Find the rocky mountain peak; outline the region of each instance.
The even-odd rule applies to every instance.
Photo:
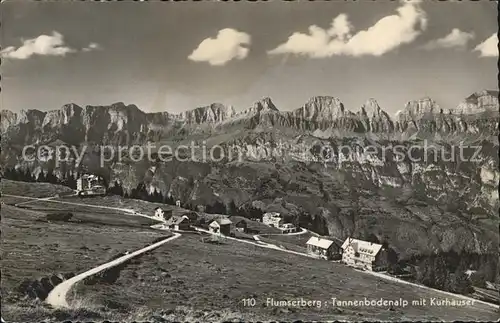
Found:
[[[367,116],[370,117],[380,116],[384,112],[380,107],[378,103],[375,98],[370,98],[362,105],[361,110],[362,114]]]
[[[25,109],[21,110],[18,116],[17,122],[20,123],[26,124],[27,123],[31,123],[35,125],[39,126],[42,122],[46,113],[35,109],[33,109],[23,110]]]
[[[465,115],[469,114],[482,113],[489,111],[498,112],[499,99],[498,101],[499,92],[490,90],[483,90],[474,93],[468,97],[459,104],[456,109],[452,110],[452,113],[457,114],[461,114]]]
[[[79,121],[83,109],[79,106],[73,103],[65,105],[58,110],[48,111],[45,115],[43,120],[42,127],[48,126],[51,127],[56,127],[61,125],[65,125],[69,124],[74,120],[78,119]]]
[[[61,109],[64,110],[71,112],[77,111],[81,111],[82,109],[83,108],[74,103],[70,103],[63,105]]]
[[[381,109],[378,103],[374,98],[370,98],[361,108],[361,116],[366,131],[379,132],[391,132],[394,130],[394,126],[393,122],[388,113]]]
[[[193,133],[209,133],[220,131],[247,129],[255,129],[259,127],[280,127],[292,129],[302,134],[319,130],[338,131],[343,134],[375,132],[382,133],[402,132],[408,135],[418,132],[424,135],[439,133],[471,133],[489,136],[496,131],[498,123],[498,91],[483,90],[474,93],[463,100],[454,110],[442,110],[434,100],[428,97],[408,102],[403,110],[396,117],[397,122],[393,122],[390,117],[373,98],[369,99],[356,114],[344,108],[343,104],[338,98],[331,96],[314,96],[301,107],[292,111],[279,111],[270,98],[266,97],[254,103],[249,109],[237,114],[232,106],[215,103],[177,114],[165,112],[145,113],[136,106],[118,102],[105,106],[94,106],[88,105],[83,108],[73,103],[66,104],[59,109],[46,112],[35,110],[23,110],[17,113],[5,110],[1,111],[1,127],[2,137],[24,144],[35,142],[48,142],[59,139],[70,138],[76,142],[90,142],[113,143],[125,142],[141,143],[147,140],[157,140],[175,135],[186,136]]]
[[[253,108],[253,110],[257,112],[266,111],[279,111],[277,107],[275,106],[270,97],[264,97],[264,98],[254,103]]]
[[[308,100],[305,105],[298,109],[293,112],[296,117],[304,118],[305,120],[316,121],[332,121],[337,119],[343,117],[345,113],[345,109],[343,104],[338,98],[329,96],[315,96]]]
[[[17,121],[17,114],[9,110],[1,110],[0,113],[0,129],[3,134],[10,126],[11,126],[15,125]]]
[[[443,112],[438,104],[434,100],[429,97],[425,97],[420,99],[407,102],[403,111],[398,115],[400,120],[413,120],[421,118],[425,115],[439,114]]]
[[[179,114],[179,119],[182,119],[191,124],[212,123],[216,123],[224,121],[230,118],[235,115],[235,109],[231,106],[226,106],[220,103],[214,103],[203,107],[199,107],[195,109],[186,111]]]

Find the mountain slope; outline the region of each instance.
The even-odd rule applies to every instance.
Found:
[[[111,184],[118,180],[129,193],[141,183],[145,183],[148,190],[168,193],[188,204],[211,204],[217,200],[246,208],[252,205],[263,210],[278,210],[316,232],[343,238],[352,234],[362,237],[372,234],[389,242],[402,256],[453,250],[460,253],[490,254],[498,248],[498,197],[497,186],[499,178],[496,134],[498,126],[498,92],[482,91],[470,95],[454,109],[445,110],[430,98],[410,101],[394,120],[371,98],[355,113],[347,110],[338,98],[325,96],[314,97],[296,110],[280,111],[269,98],[262,99],[246,110],[237,113],[232,107],[215,104],[178,114],[161,113],[144,113],[135,106],[118,103],[105,107],[67,105],[59,110],[47,112],[32,110],[15,113],[2,111],[2,145],[1,158],[3,167],[21,167],[35,174],[52,169],[61,178],[77,171],[74,160],[55,168],[53,160],[22,161],[19,157],[24,144],[65,142],[89,148],[83,158],[82,169],[103,174]],[[119,161],[117,155],[99,167],[99,145],[144,145],[149,142],[170,145],[173,149],[191,142],[208,147],[220,146],[213,159],[203,160],[203,150],[196,150],[191,161],[161,161],[158,157],[133,161],[130,155]],[[227,158],[230,151],[237,152],[233,159]],[[395,155],[396,146],[404,157]]]

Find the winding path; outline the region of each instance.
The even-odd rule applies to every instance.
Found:
[[[49,304],[56,308],[61,307],[69,307],[69,304],[67,303],[66,296],[71,287],[78,282],[90,276],[100,272],[118,265],[128,260],[146,252],[154,249],[168,242],[178,238],[182,235],[175,232],[173,236],[131,253],[118,258],[109,262],[77,275],[57,285],[49,294],[45,301]]]
[[[132,209],[113,207],[105,206],[80,203],[55,200],[52,198],[58,198],[57,196],[41,198],[30,197],[22,196],[7,194],[2,194],[2,196],[18,198],[30,199],[30,201],[18,203],[13,204],[16,207],[23,204],[36,201],[43,201],[47,202],[63,204],[79,206],[88,207],[92,207],[101,209],[105,209],[123,212],[133,215],[144,217],[162,222],[157,217],[151,216],[137,212]]]
[[[307,229],[300,227],[299,226],[300,230],[299,232],[285,233],[277,233],[261,234],[255,235],[258,236],[290,236],[301,235],[305,234],[309,232]]]
[[[293,254],[304,256],[311,258],[315,258],[314,257],[308,254],[284,249],[277,246],[276,245],[267,243],[262,241],[257,237],[253,236],[256,240],[255,242],[223,235],[222,237],[225,239],[232,240],[253,245],[264,248],[277,250]],[[220,235],[198,227],[193,227],[195,230],[201,232],[206,233],[212,235]]]

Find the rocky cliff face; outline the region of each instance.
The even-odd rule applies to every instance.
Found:
[[[371,98],[362,106],[359,115],[361,120],[363,124],[363,128],[367,131],[375,132],[392,133],[394,130],[394,124],[388,113],[381,109],[378,103],[375,99]]]
[[[398,116],[396,127],[397,131],[413,133],[419,131],[446,133],[466,133],[470,134],[489,133],[494,133],[498,127],[498,92],[488,91],[481,91],[473,94],[467,98],[454,109],[442,109],[434,100],[427,98],[408,102],[403,111]]]
[[[189,162],[146,160],[138,162],[111,160],[105,168],[109,182],[120,181],[128,191],[144,181],[152,191],[156,189],[192,204],[211,204],[215,199],[227,203],[234,200],[238,206],[255,205],[265,210],[276,209],[304,221],[304,225],[320,233],[344,237],[354,232],[359,236],[372,232],[380,238],[387,236],[401,253],[445,251],[456,248],[460,251],[479,253],[490,252],[497,247],[498,197],[498,141],[493,139],[498,130],[498,92],[482,91],[469,96],[454,109],[444,109],[429,97],[409,102],[394,121],[373,98],[368,100],[357,113],[349,112],[338,98],[323,96],[313,98],[294,111],[280,111],[269,98],[262,99],[246,110],[236,113],[232,107],[214,104],[178,114],[164,112],[144,113],[135,106],[118,103],[103,107],[68,104],[58,110],[47,112],[28,110],[16,114],[9,111],[1,111],[2,151],[2,166],[22,166],[36,173],[53,165],[43,161],[28,163],[21,161],[19,147],[27,143],[42,143],[60,140],[74,144],[87,142],[99,144],[141,144],[175,138],[171,142],[207,140],[211,145],[218,144],[228,151],[235,148],[243,158],[236,160]],[[88,153],[82,163],[89,171],[100,170],[96,155]],[[317,131],[333,130],[342,130],[341,135],[317,136]],[[462,139],[469,143],[460,160],[458,144]],[[403,158],[395,156],[389,147],[400,146]],[[62,167],[56,174],[63,174]]]
[[[479,92],[474,93],[461,102],[456,109],[451,111],[452,113],[462,115],[466,115],[482,113],[493,111],[498,111],[499,102],[498,97],[498,91],[492,91],[484,90]]]
[[[221,104],[214,103],[208,106],[199,108],[181,113],[176,119],[182,120],[190,124],[194,124],[199,125],[205,123],[217,123],[222,122],[234,116],[236,113],[233,107],[227,107]]]
[[[429,98],[410,101],[394,120],[380,107],[375,99],[368,100],[357,114],[347,110],[338,98],[326,96],[313,97],[301,107],[292,111],[279,111],[270,98],[263,98],[248,109],[237,114],[233,108],[216,103],[177,114],[165,112],[155,113],[145,113],[133,105],[126,105],[120,102],[107,106],[87,106],[82,108],[74,104],[65,105],[61,109],[45,112],[34,110],[22,111],[18,114],[6,110],[2,111],[1,131],[3,136],[13,142],[26,144],[36,142],[40,143],[60,140],[72,143],[90,142],[106,144],[142,144],[147,141],[160,140],[174,136],[188,137],[193,133],[205,128],[209,129],[216,128],[223,133],[227,126],[239,125],[252,129],[259,127],[278,127],[292,129],[303,132],[313,132],[317,130],[341,130],[344,134],[377,133],[388,135],[402,133],[411,135],[429,133],[456,134],[492,134],[496,129],[498,122],[498,99],[494,91],[481,91],[469,96],[454,109],[442,109],[436,102]]]
[[[34,143],[49,143],[56,140],[60,140],[73,144],[88,142],[104,144],[117,144],[124,145],[141,144],[147,141],[170,135],[177,129],[186,125],[191,126],[205,125],[209,124],[214,125],[232,117],[235,113],[234,108],[225,106],[221,104],[214,104],[177,114],[171,114],[167,112],[155,113],[145,113],[133,105],[125,105],[122,101],[108,106],[86,106],[82,108],[75,104],[67,104],[60,109],[44,112],[37,110],[24,110],[17,114],[7,110],[2,111],[1,132],[6,141],[13,143],[27,144]]]

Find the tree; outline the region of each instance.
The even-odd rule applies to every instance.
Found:
[[[388,270],[389,272],[394,273],[399,273],[403,270],[402,269],[399,263],[399,257],[397,253],[393,248],[387,247],[386,250],[387,254]]]
[[[163,196],[161,192],[156,187],[149,197],[149,201],[154,202],[156,202],[161,203],[163,200]]]
[[[470,277],[471,284],[474,286],[484,288],[486,287],[486,281],[484,273],[481,271],[477,271],[473,273],[472,273]]]
[[[467,274],[462,272],[463,273],[457,273],[453,274],[454,280],[453,292],[463,294],[468,294],[474,292],[474,287],[473,289],[472,284]]]
[[[171,205],[175,205],[175,201],[173,197],[169,194],[166,194],[163,199],[163,203],[166,204]]]
[[[225,205],[221,202],[220,201],[216,201],[213,205],[207,205],[207,213],[216,214],[224,214],[226,213],[226,209]]]
[[[27,168],[24,173],[23,180],[27,182],[33,182],[34,180],[34,179],[29,169]]]
[[[54,184],[58,184],[59,182],[58,178],[57,177],[54,173],[52,169],[49,169],[46,176],[46,182],[48,182]]]
[[[46,182],[46,176],[44,172],[43,173],[43,169],[42,172],[41,170],[37,178],[37,182]]]
[[[116,180],[115,179],[114,185],[108,188],[108,193],[112,195],[114,195],[123,196],[124,194],[123,188],[121,184]]]
[[[434,287],[440,289],[444,289],[445,286],[448,279],[448,272],[447,265],[444,258],[441,254],[440,254],[435,257],[434,262]]]
[[[227,207],[227,214],[231,216],[235,216],[238,215],[238,210],[234,201],[235,200],[231,200]]]
[[[74,176],[72,175],[74,174],[68,174],[66,185],[71,188],[74,189],[78,188],[77,187],[77,183]]]
[[[422,261],[418,264],[416,276],[417,281],[427,286],[434,286],[434,274],[433,261],[429,256]]]
[[[131,197],[135,199],[148,200],[149,200],[149,194],[146,189],[146,187],[144,183],[139,183],[136,188],[132,190]]]
[[[370,242],[378,244],[380,243],[378,238],[375,234],[371,233],[367,233],[365,239],[363,240]],[[387,246],[384,247],[387,248]]]
[[[3,175],[4,177],[5,178],[11,180],[15,180],[14,178],[15,176],[13,170],[10,168],[6,168]]]

